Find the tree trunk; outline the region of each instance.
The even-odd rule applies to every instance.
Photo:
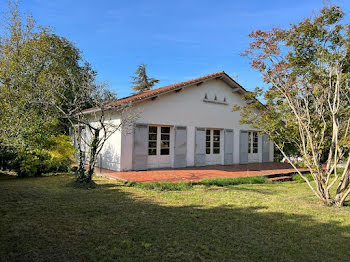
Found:
[[[78,161],[77,180],[79,180],[80,181],[85,179],[84,159],[84,155],[81,146],[81,131],[80,127],[78,127],[78,131],[77,140],[79,152]]]
[[[92,180],[92,176],[94,172],[94,169],[96,161],[96,157],[98,146],[100,139],[99,137],[100,131],[99,129],[96,129],[91,144],[90,152],[90,156],[88,170],[86,176],[86,182],[90,182]]]

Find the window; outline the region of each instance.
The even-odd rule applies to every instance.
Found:
[[[161,127],[161,149],[160,154],[163,155],[169,155],[170,153],[170,127]]]
[[[253,132],[253,153],[258,153],[258,136],[257,132]]]
[[[220,130],[213,130],[213,153],[215,154],[219,154],[220,152]]]
[[[220,130],[216,130],[208,129],[206,131],[206,154],[220,154]]]
[[[251,136],[252,132],[248,132],[248,152],[250,155],[251,151]]]
[[[155,126],[149,126],[149,134],[148,151],[148,155],[156,155],[157,153],[157,127]]]
[[[207,128],[206,133],[206,154],[210,154],[211,150],[211,130],[208,130]]]
[[[248,132],[248,153],[254,153],[254,154],[258,153],[258,133],[256,132]]]

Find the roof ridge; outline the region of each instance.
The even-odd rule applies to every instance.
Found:
[[[137,94],[135,94],[121,98],[111,102],[107,103],[106,106],[113,106],[118,104],[124,100],[130,99],[132,98],[136,98],[135,100],[139,100],[137,99],[139,96],[142,100],[142,98],[146,98],[150,93],[155,94],[159,91],[162,90],[170,88],[176,88],[181,86],[184,85],[192,84],[194,82],[205,80],[212,77],[221,75],[226,74],[223,70],[221,71],[220,71],[202,76],[188,80],[171,84],[153,89],[146,91],[148,92],[144,92]]]
[[[125,103],[134,102],[150,98],[176,89],[197,83],[197,82],[201,82],[212,78],[217,77],[224,75],[225,75],[231,79],[233,79],[228,75],[227,75],[224,70],[209,74],[188,80],[168,85],[153,89],[137,94],[135,94],[118,99],[105,104],[106,107],[114,107]],[[89,109],[84,110],[84,112],[89,112],[87,111],[93,110],[93,108],[89,108]],[[240,85],[233,80],[236,84]]]

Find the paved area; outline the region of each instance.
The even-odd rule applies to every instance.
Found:
[[[184,181],[188,182],[193,181],[199,181],[205,178],[228,177],[262,176],[284,174],[294,173],[295,171],[291,165],[287,163],[255,163],[253,164],[239,164],[226,166],[220,165],[200,167],[190,167],[174,169],[162,169],[142,171],[135,171],[119,172],[105,169],[101,169],[97,167],[95,171],[99,175],[115,179],[139,182],[145,182],[162,181],[175,182]]]

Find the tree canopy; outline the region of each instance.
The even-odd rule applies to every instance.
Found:
[[[142,63],[143,64],[138,65],[138,67],[136,71],[134,76],[132,77],[133,81],[132,82],[133,86],[132,87],[135,95],[136,94],[141,93],[149,90],[157,83],[160,81],[156,79],[148,77],[147,73],[146,72],[146,65]]]

